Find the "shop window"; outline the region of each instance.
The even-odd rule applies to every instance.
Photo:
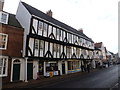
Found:
[[[0,33],[0,49],[6,49],[7,45],[7,41],[8,35],[6,34]]]
[[[7,76],[7,62],[8,62],[7,58],[0,58],[0,77]]]
[[[46,68],[47,71],[57,71],[58,70],[58,66],[57,63],[48,63],[47,67]]]
[[[68,61],[68,70],[72,70],[79,69],[80,68],[80,64],[79,61]]]

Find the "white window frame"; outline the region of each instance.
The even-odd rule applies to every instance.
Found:
[[[4,12],[0,12],[0,22],[4,24],[8,24],[8,20],[9,14]],[[6,22],[3,22],[2,19],[2,14],[3,14],[7,15],[6,20]]]
[[[8,35],[3,33],[0,33],[0,35],[6,35],[5,46],[5,48],[1,48],[0,46],[0,50],[6,50],[7,46],[8,41],[7,43],[8,39]]]
[[[3,63],[1,72],[0,77],[6,77],[8,74],[8,57],[6,56],[0,56],[0,61],[2,57],[3,61]],[[5,58],[6,60],[6,65],[5,68],[6,66],[5,70],[5,74],[3,74],[4,62]]]

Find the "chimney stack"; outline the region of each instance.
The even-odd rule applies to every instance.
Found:
[[[4,1],[5,0],[0,0],[0,11],[3,11]]]
[[[53,14],[51,10],[48,10],[46,13],[47,15],[52,17],[52,13]]]
[[[81,32],[83,33],[83,29],[81,28],[77,30]]]

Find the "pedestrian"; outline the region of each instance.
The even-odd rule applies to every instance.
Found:
[[[90,64],[87,64],[87,71],[90,72]]]
[[[81,70],[83,73],[84,69],[84,66],[82,64],[81,66]]]

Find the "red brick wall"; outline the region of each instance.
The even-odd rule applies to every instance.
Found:
[[[21,57],[22,55],[21,50],[23,50],[23,34],[24,30],[21,28],[17,28],[12,26],[6,25],[2,25],[2,30],[0,30],[0,33],[3,33],[8,34],[8,38],[7,49],[6,50],[2,50],[2,55],[4,55],[12,57]],[[1,53],[1,49],[0,51]]]
[[[6,83],[10,82],[11,72],[11,64],[12,66],[11,62],[12,64],[12,59],[8,59],[8,71],[7,75],[9,76],[6,77],[2,77],[2,82],[3,84]]]

